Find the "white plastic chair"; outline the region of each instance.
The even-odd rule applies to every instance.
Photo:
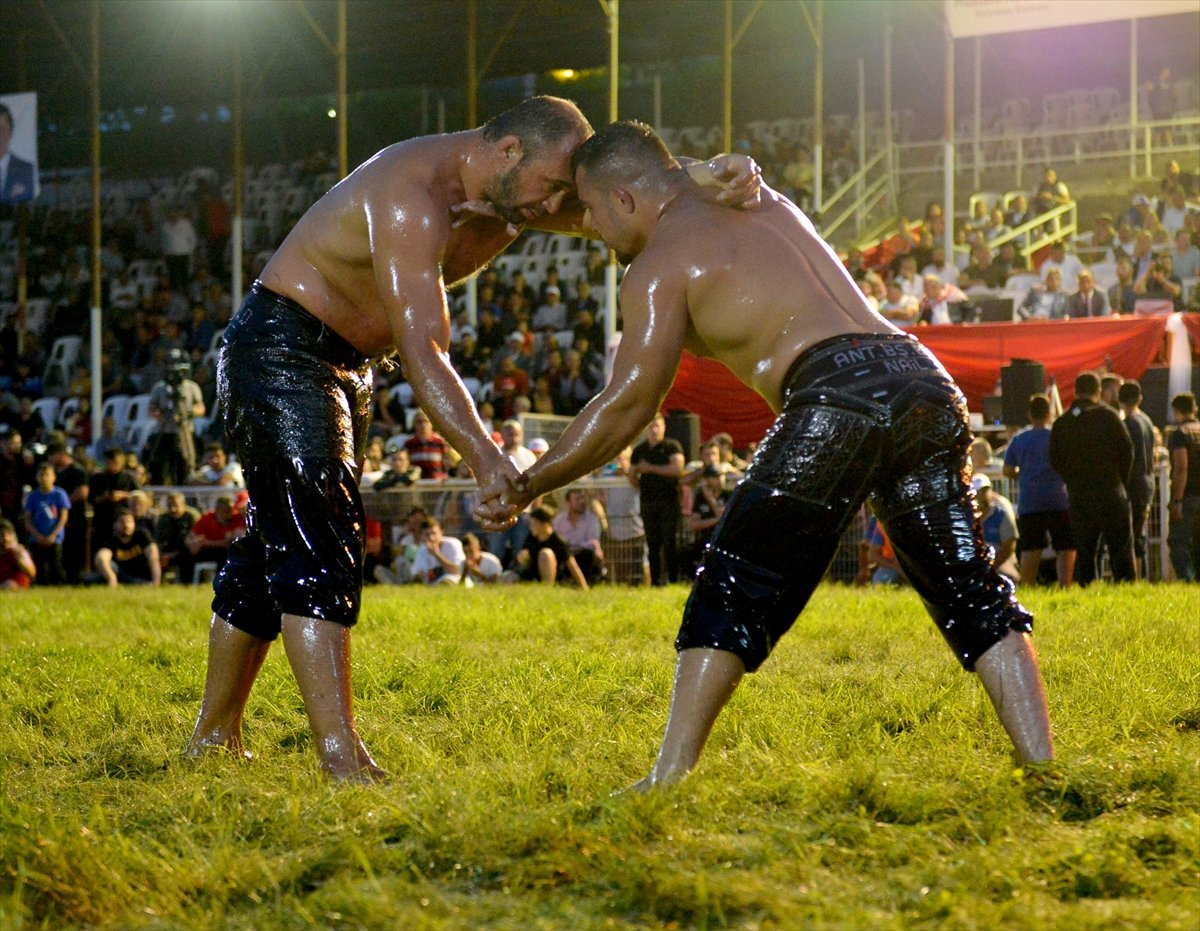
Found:
[[[73,373],[79,362],[82,344],[82,336],[63,336],[54,341],[43,375],[44,390],[48,391],[59,388],[64,389],[69,385]]]
[[[32,408],[41,418],[45,427],[46,431],[54,430],[60,404],[60,400],[56,397],[44,397],[33,401]]]

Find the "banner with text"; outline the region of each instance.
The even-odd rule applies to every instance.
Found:
[[[1125,0],[1014,0],[944,0],[946,20],[952,37],[958,38],[1037,30],[1102,22],[1147,18],[1155,16],[1198,12],[1197,0],[1137,0],[1136,4]]]

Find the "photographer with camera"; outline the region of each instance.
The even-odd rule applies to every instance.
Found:
[[[144,454],[152,485],[174,485],[183,483],[197,465],[193,419],[205,415],[205,407],[200,387],[190,378],[191,366],[189,358],[182,349],[169,350],[163,380],[155,384],[151,392],[150,411],[159,424],[149,438]]]
[[[1167,252],[1157,256],[1148,265],[1145,272],[1134,283],[1134,293],[1139,298],[1171,300],[1177,312],[1182,310],[1182,300],[1183,288],[1181,279],[1174,274],[1172,254]]]

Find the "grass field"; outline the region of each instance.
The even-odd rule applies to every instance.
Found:
[[[252,699],[246,730],[254,761],[214,758],[192,765],[179,756],[198,709],[204,672],[207,595],[199,590],[40,592],[0,599],[0,927],[213,928],[697,927],[1180,928],[1200,926],[1200,588],[1140,586],[1029,594],[1061,760],[1048,777],[1023,780],[977,680],[961,672],[912,594],[824,588],[760,674],[748,677],[717,726],[699,770],[674,790],[646,797],[608,797],[649,769],[667,709],[676,625],[686,590],[372,590],[355,641],[356,700],[363,737],[393,778],[386,787],[331,787],[319,779],[298,694],[280,647],[269,658]]]

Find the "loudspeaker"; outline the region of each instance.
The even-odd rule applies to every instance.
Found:
[[[669,411],[666,417],[665,432],[666,436],[679,442],[683,448],[686,463],[699,460],[699,450],[702,442],[701,437],[700,419],[698,415],[691,412],[680,410]]]
[[[1013,359],[1010,365],[1001,368],[1001,394],[1003,401],[1003,422],[1009,426],[1026,426],[1029,422],[1028,407],[1029,399],[1033,394],[1045,391],[1045,369],[1042,363],[1031,360]]]
[[[1161,430],[1173,423],[1173,416],[1170,408],[1169,385],[1170,366],[1151,366],[1145,370],[1140,380],[1143,397],[1141,408]]]

